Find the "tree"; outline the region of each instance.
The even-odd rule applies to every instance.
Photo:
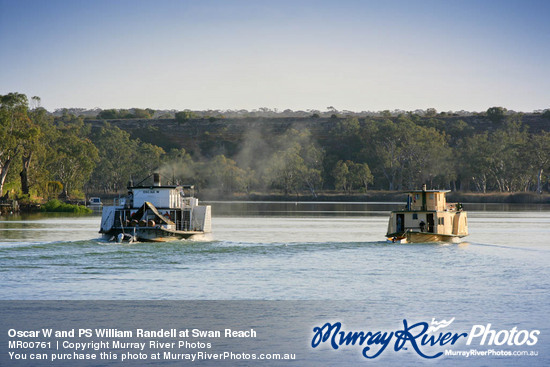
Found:
[[[363,188],[366,192],[369,184],[373,183],[374,178],[367,163],[358,163],[351,161],[338,161],[332,172],[335,179],[335,185],[337,189],[339,188],[349,193],[354,189]]]
[[[364,188],[365,192],[368,190],[368,185],[374,183],[374,178],[367,163],[358,163],[352,162],[350,169],[351,178],[353,185]]]
[[[145,177],[150,175],[161,167],[162,163],[162,159],[165,155],[165,151],[160,147],[149,143],[145,143],[138,140],[137,139],[138,147],[135,152],[134,159],[135,163],[134,168],[134,174],[138,177]]]
[[[312,139],[309,130],[298,131],[294,129],[290,129],[276,140],[276,150],[269,160],[270,162],[266,171],[266,179],[272,186],[282,189],[286,195],[293,192],[297,193],[302,189],[308,189],[315,198],[316,194],[316,190],[322,183],[321,173],[323,152],[315,143]]]
[[[117,110],[115,109],[108,109],[100,112],[97,116],[98,119],[114,119],[119,118],[119,115]]]
[[[147,119],[151,119],[154,112],[153,110],[148,109],[144,109],[134,108],[133,111],[132,118]]]
[[[360,137],[360,124],[358,118],[352,117],[354,118],[347,118],[343,120],[339,120],[331,130],[330,135],[333,147],[333,151],[337,153],[337,158],[341,160],[351,160],[355,159],[358,152],[360,151],[362,144]]]
[[[218,155],[211,160],[206,166],[207,179],[209,187],[217,189],[223,193],[230,193],[236,191],[243,191],[245,188],[245,178],[246,172],[237,166],[235,161],[227,158],[223,155]]]
[[[488,143],[490,148],[489,163],[489,170],[494,180],[499,191],[506,192],[525,190],[528,184],[530,174],[528,165],[525,164],[521,158],[524,152],[527,141],[527,132],[521,129],[521,122],[510,120],[505,126],[493,132],[489,137]]]
[[[425,115],[427,117],[435,117],[437,114],[437,110],[434,108],[428,108],[427,110],[426,108]]]
[[[461,171],[461,175],[465,178],[470,180],[474,183],[476,190],[483,193],[487,193],[489,178],[489,172],[491,163],[489,158],[491,153],[491,149],[489,143],[488,132],[475,135],[467,138],[460,144],[459,148],[462,164]]]
[[[54,177],[63,184],[63,189],[62,195],[69,198],[74,190],[82,190],[83,186],[89,180],[96,163],[99,159],[98,150],[89,139],[79,136],[76,130],[71,128],[66,128],[60,133],[58,138],[55,143],[57,148],[53,156],[50,165],[50,169]]]
[[[425,127],[417,125],[405,116],[401,116],[396,123],[388,119],[382,122],[375,136],[375,154],[379,169],[388,182],[390,190],[397,189],[418,187],[425,183],[444,185],[453,176],[452,167],[449,163],[451,155],[451,150],[448,145],[446,135],[431,127]]]
[[[529,163],[523,160],[522,156],[527,156],[527,132],[521,128],[520,120],[509,120],[505,125],[491,133],[485,132],[465,139],[460,148],[463,165],[460,173],[472,180],[477,190],[483,192],[494,189],[503,192],[525,190],[532,178],[532,168]]]
[[[191,119],[194,119],[198,117],[193,111],[186,109],[186,110],[175,113],[175,118],[178,123],[182,123]]]
[[[383,175],[386,179],[388,183],[388,189],[393,190],[400,186],[402,171],[402,148],[405,138],[402,130],[392,121],[386,118],[380,125],[374,140],[378,142],[378,144],[373,144],[375,148],[374,154],[378,161],[378,165]]]
[[[349,182],[349,168],[345,161],[339,160],[336,165],[332,171],[332,175],[335,181],[335,188],[343,190],[347,192],[351,190]]]
[[[58,181],[48,181],[46,184],[46,190],[45,188],[46,197],[50,200],[58,197],[58,196],[63,190],[63,185]]]
[[[500,107],[491,107],[486,111],[486,115],[488,119],[492,122],[496,124],[498,123],[502,123],[505,117],[507,110],[506,108]]]
[[[532,163],[536,171],[537,183],[537,193],[542,194],[542,179],[544,170],[550,170],[550,132],[544,131],[537,135],[531,135],[529,139],[529,143],[527,145],[529,148],[529,157],[528,161]]]
[[[127,182],[130,180],[136,165],[135,161],[136,151],[138,147],[135,141],[131,140],[130,136],[127,132],[105,122],[103,126],[94,132],[92,141],[98,150],[99,160],[92,174],[90,181],[91,185],[106,192],[111,191],[117,191],[124,188]]]
[[[28,195],[31,187],[37,183],[41,183],[43,192],[44,186],[49,174],[43,163],[46,159],[47,154],[52,148],[52,138],[55,134],[55,129],[53,125],[53,119],[44,108],[38,107],[28,112],[31,122],[28,137],[22,144],[21,151],[21,172],[20,170],[21,194]],[[33,97],[34,102],[38,105],[37,101],[38,97]]]
[[[285,195],[287,195],[293,192],[298,192],[300,185],[300,171],[303,165],[303,160],[299,155],[299,151],[298,147],[294,146],[281,151],[277,151],[272,157],[270,161],[270,166],[268,172],[270,179],[269,179],[274,187],[282,189]]]
[[[179,149],[172,149],[163,157],[160,171],[163,176],[170,177],[174,182],[187,183],[195,183],[197,175],[196,166],[195,162],[193,162],[192,158],[183,147]]]
[[[15,158],[21,149],[24,142],[37,132],[31,127],[32,123],[27,114],[28,102],[26,95],[17,93],[10,93],[0,97],[0,196],[2,196],[5,181],[10,168]]]

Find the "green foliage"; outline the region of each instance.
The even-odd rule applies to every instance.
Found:
[[[550,118],[550,109],[539,115],[538,125],[530,133],[522,123],[523,114],[510,113],[503,107],[493,107],[478,115],[439,113],[434,109],[423,111],[385,111],[364,118],[344,110],[345,117],[338,117],[336,109],[330,108],[325,112],[310,110],[296,120],[281,119],[275,123],[265,120],[245,120],[241,126],[232,122],[208,124],[223,114],[219,111],[203,111],[198,113],[188,110],[178,112],[175,117],[179,123],[202,117],[202,123],[176,127],[172,125],[142,124],[127,131],[106,122],[99,126],[76,116],[68,110],[59,111],[54,115],[39,107],[40,99],[33,96],[30,110],[26,95],[11,93],[0,97],[0,194],[8,188],[12,194],[31,199],[36,194],[49,199],[92,192],[122,193],[129,180],[138,181],[156,171],[174,182],[195,184],[201,188],[217,189],[221,193],[279,190],[287,195],[308,192],[315,197],[319,189],[334,189],[348,193],[375,188],[380,189],[400,190],[419,187],[425,183],[432,187],[479,191],[541,191],[549,189],[550,155],[550,134],[541,130],[543,119]],[[156,112],[150,109],[112,110],[103,110],[98,116],[105,119],[150,118]],[[267,114],[277,116],[277,111],[262,108],[255,113],[225,111],[250,118]]]
[[[182,149],[173,149],[163,156],[160,170],[161,176],[169,178],[174,183],[197,184],[204,178],[201,175],[201,170],[196,162],[194,162],[190,155],[187,153],[185,149],[181,148]],[[204,180],[200,182],[202,188],[203,186]]]
[[[28,101],[26,95],[17,93],[10,93],[0,97],[0,196],[3,196],[3,187],[10,169],[19,153],[23,148],[23,144],[28,141],[35,138],[37,131],[28,116]]]
[[[231,193],[237,191],[243,192],[246,186],[245,176],[246,172],[237,166],[235,161],[227,158],[223,155],[218,155],[207,163],[204,168],[206,175],[206,182],[208,187],[217,189],[223,193]]]
[[[544,158],[540,160],[534,158],[537,150],[544,155],[545,149],[542,145],[532,144],[536,141],[529,141],[529,137],[519,121],[510,120],[500,128],[490,133],[486,132],[478,134],[466,139],[460,147],[462,166],[459,173],[462,177],[473,182],[477,191],[484,192],[491,190],[497,190],[502,192],[523,191],[534,181],[535,173],[533,163],[541,169],[545,169],[549,163]],[[529,157],[533,157],[533,160],[525,160]]]
[[[151,119],[155,111],[151,109],[145,109],[135,108],[131,110],[120,109],[122,110],[113,109],[109,109],[101,111],[97,116],[98,119],[108,120],[109,119]]]
[[[357,162],[347,161],[338,161],[332,172],[332,174],[335,180],[335,188],[338,190],[343,190],[350,193],[355,189],[360,189],[367,192],[368,185],[373,183],[374,178],[367,163],[355,163]]]
[[[182,123],[191,119],[194,119],[198,117],[193,111],[189,110],[185,110],[183,111],[178,112],[175,114],[175,118],[178,123]]]
[[[138,139],[131,139],[130,134],[115,126],[106,123],[100,128],[93,133],[93,144],[97,148],[98,156],[98,162],[91,174],[91,178],[89,182],[91,187],[106,192],[116,192],[125,188],[128,182],[133,179],[139,179],[149,175],[161,166],[161,159],[165,154],[164,150],[158,146],[142,142]]]
[[[144,109],[134,108],[133,111],[133,118],[142,119],[151,119],[154,112],[154,110],[148,109]]]
[[[317,145],[313,140],[309,130],[298,131],[290,128],[287,132],[278,138],[275,144],[275,151],[270,158],[265,174],[264,179],[274,188],[283,190],[286,195],[293,193],[299,193],[300,190],[307,189],[313,196],[317,196],[316,191],[322,184],[322,176],[321,171],[324,152]]]
[[[70,204],[62,202],[56,199],[54,199],[49,201],[41,207],[41,211],[46,212],[63,212],[74,213],[85,214],[92,213],[92,210],[84,206]]]
[[[72,190],[77,190],[83,187],[89,180],[99,158],[98,150],[91,141],[87,138],[79,136],[78,131],[70,128],[63,130],[57,138],[55,142],[56,149],[52,153],[48,167],[54,178],[63,184],[63,190],[62,194],[66,197],[70,196]]]
[[[332,174],[335,180],[335,188],[338,190],[351,191],[351,186],[349,180],[349,168],[346,162],[341,160],[337,162],[337,163],[332,172]],[[346,161],[349,162],[351,161]]]
[[[486,115],[489,120],[494,123],[502,123],[505,117],[507,110],[506,108],[500,107],[491,107],[486,111]]]
[[[100,112],[97,116],[98,119],[114,119],[118,118],[118,111],[114,109],[107,109],[109,110],[104,110]]]
[[[61,193],[63,189],[63,185],[58,181],[48,181],[46,185],[45,192],[47,196],[47,198],[51,198],[56,197]]]

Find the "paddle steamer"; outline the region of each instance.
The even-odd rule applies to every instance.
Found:
[[[160,176],[156,172],[153,176],[153,183],[149,185],[135,185],[129,184],[127,197],[116,200],[113,206],[103,206],[102,217],[100,231],[106,239],[121,242],[145,241],[162,242],[184,239],[207,239],[211,231],[211,207],[207,205],[199,205],[198,199],[194,197],[194,187],[190,185],[161,185]]]
[[[386,236],[389,241],[404,243],[411,242],[416,243],[439,242],[459,242],[461,238],[468,235],[467,212],[463,210],[462,204],[458,203],[447,203],[445,195],[451,190],[427,190],[425,184],[421,190],[408,191],[407,202],[404,209],[391,212]]]

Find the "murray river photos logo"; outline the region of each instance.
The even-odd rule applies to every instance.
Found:
[[[421,357],[431,359],[441,357],[445,353],[438,348],[455,345],[458,341],[465,341],[466,346],[524,346],[534,346],[538,341],[539,330],[518,330],[517,326],[509,330],[499,330],[493,329],[491,324],[481,325],[473,325],[469,332],[455,332],[443,330],[450,326],[456,318],[438,321],[432,319],[431,323],[423,322],[411,324],[404,318],[403,323],[403,328],[395,331],[344,331],[341,322],[327,323],[313,328],[313,337],[311,343],[312,348],[316,348],[322,345],[328,345],[335,350],[348,346],[360,347],[362,356],[369,359],[374,359],[383,353],[390,345],[396,351],[412,349]]]

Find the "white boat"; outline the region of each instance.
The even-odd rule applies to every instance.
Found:
[[[105,239],[121,242],[145,241],[162,242],[184,239],[192,239],[196,240],[207,239],[211,231],[211,207],[207,205],[199,205],[198,199],[193,196],[193,185],[169,185],[161,186],[160,175],[154,173],[152,185],[129,185],[127,197],[116,200],[114,206],[103,206],[100,232]]]
[[[461,238],[468,235],[467,212],[463,210],[462,204],[458,203],[447,203],[445,195],[451,190],[427,190],[425,184],[421,190],[408,191],[407,203],[404,209],[391,212],[386,236],[389,241],[403,243],[459,242]]]
[[[98,197],[91,197],[88,201],[88,206],[93,207],[100,207],[104,204],[100,201],[102,200]]]

